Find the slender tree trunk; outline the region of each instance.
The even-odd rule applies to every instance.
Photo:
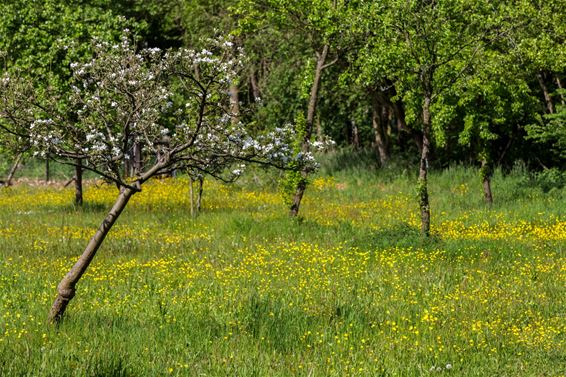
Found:
[[[199,180],[199,186],[197,196],[196,206],[196,210],[197,214],[200,214],[202,204],[202,200],[204,181],[204,177],[199,177],[198,182]]]
[[[190,206],[190,210],[191,218],[195,218],[195,210],[194,191],[194,181],[192,177],[190,177],[189,180],[189,186]]]
[[[304,138],[302,144],[302,149],[304,153],[308,153],[310,150],[310,143],[309,145],[313,130],[313,126],[321,80],[322,73],[326,60],[329,48],[328,44],[323,46],[322,52],[318,54],[314,78],[311,90],[307,113]],[[297,216],[304,193],[306,189],[308,173],[302,170],[301,174],[301,178],[297,186],[290,210],[290,216]]]
[[[552,114],[555,112],[554,105],[547,86],[544,80],[544,74],[540,72],[536,74],[539,84],[543,93],[548,113]]]
[[[301,178],[297,185],[296,192],[293,198],[293,201],[290,210],[290,216],[294,217],[298,216],[299,209],[302,198],[306,189],[307,183],[307,175],[305,172],[301,172]]]
[[[125,159],[124,160],[124,175],[125,177],[129,177],[131,176],[132,166],[130,159],[131,158],[127,158]],[[128,152],[127,157],[131,157]]]
[[[230,106],[231,118],[232,124],[238,124],[240,121],[240,116],[239,93],[239,89],[237,85],[238,84],[232,83],[229,88],[230,94]]]
[[[491,167],[487,159],[488,158],[483,158],[481,163],[481,167],[480,171],[481,175],[485,201],[490,205],[494,204],[493,203],[493,197],[491,187],[491,177],[492,173],[491,171]]]
[[[161,146],[162,144],[162,148],[158,149],[156,155],[156,159],[157,161],[161,161],[164,156],[163,152],[161,151],[166,150],[169,148],[170,144],[170,137],[168,136],[163,136],[160,141]],[[175,170],[174,169],[172,173],[171,171],[164,173],[157,175],[160,179],[162,178],[174,176],[175,172]]]
[[[106,236],[125,207],[131,197],[135,193],[134,189],[121,187],[119,196],[111,209],[99,227],[96,233],[90,240],[86,248],[75,264],[58,285],[58,295],[52,306],[48,316],[50,323],[58,323],[61,319],[70,300],[74,297],[76,289],[76,285],[89,266]]]
[[[360,147],[360,143],[359,130],[355,121],[356,120],[350,120],[350,122],[352,130],[352,144],[353,146],[357,151]]]
[[[19,153],[16,158],[9,172],[6,182],[6,186],[11,186],[14,175],[18,168],[23,157],[23,153]]]
[[[132,176],[134,176],[141,173],[143,168],[142,157],[142,147],[141,143],[137,142],[135,142],[133,152],[133,158],[134,162],[133,167],[133,172]]]
[[[387,148],[386,135],[384,131],[383,123],[383,119],[381,115],[380,106],[379,102],[374,98],[372,105],[372,125],[374,130],[375,142],[380,163],[381,166],[385,166],[389,158],[389,154]]]
[[[427,178],[429,161],[430,149],[431,125],[431,112],[430,114],[431,97],[430,93],[426,93],[423,106],[423,124],[422,147],[419,171],[418,186],[421,216],[421,231],[422,235],[428,237],[430,234],[430,209]]]
[[[79,206],[82,206],[83,202],[83,189],[82,180],[82,162],[81,158],[76,160],[75,171],[75,175],[74,179],[75,187],[75,204]]]
[[[50,180],[50,164],[49,157],[48,155],[45,161],[45,181],[47,184]]]

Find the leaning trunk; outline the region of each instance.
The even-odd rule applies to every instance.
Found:
[[[82,173],[82,162],[81,158],[76,160],[75,169],[75,175],[74,179],[75,187],[75,204],[80,207],[83,203],[83,196]]]
[[[305,172],[301,172],[301,176],[299,181],[297,185],[296,192],[293,198],[293,201],[290,210],[290,215],[294,217],[298,216],[299,209],[302,198],[306,189],[307,179],[307,175]]]
[[[318,55],[314,78],[311,90],[307,113],[305,128],[305,132],[302,144],[302,149],[303,153],[308,153],[310,150],[310,145],[309,143],[312,135],[317,103],[321,80],[322,72],[323,71],[329,47],[328,45],[324,45],[322,52]],[[302,198],[306,189],[308,173],[305,171],[301,171],[301,178],[297,185],[290,210],[290,216],[297,216]]]
[[[86,248],[75,264],[58,285],[58,296],[53,304],[49,314],[49,321],[52,323],[58,323],[61,319],[70,300],[74,297],[76,285],[85,272],[108,233],[134,193],[134,189],[130,188],[122,187],[119,195],[116,201],[94,235],[90,240]]]
[[[23,156],[23,153],[20,153],[16,158],[9,172],[6,182],[6,186],[11,186],[13,178],[19,166]]]
[[[431,128],[431,116],[430,112],[431,96],[426,94],[424,101],[423,108],[423,123],[422,146],[420,164],[419,170],[418,189],[420,203],[421,221],[421,232],[423,236],[430,236],[430,206],[429,201],[427,177],[429,161]]]

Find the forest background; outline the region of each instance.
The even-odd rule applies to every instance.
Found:
[[[263,130],[291,123],[321,141],[327,136],[341,146],[374,151],[380,166],[401,161],[417,164],[423,157],[434,169],[460,163],[482,167],[482,178],[489,179],[495,165],[508,171],[518,162],[533,170],[563,169],[565,153],[565,104],[563,85],[566,60],[564,43],[566,24],[561,2],[512,1],[495,4],[488,2],[323,1],[315,3],[300,1],[100,1],[3,1],[0,29],[3,70],[27,75],[39,86],[55,87],[61,91],[69,90],[70,62],[86,61],[92,53],[92,37],[116,42],[124,28],[132,28],[140,47],[178,47],[205,48],[207,39],[231,35],[239,46],[244,48],[247,58],[231,88],[236,113],[250,129]],[[2,152],[4,157],[17,156],[20,148],[4,142]],[[423,143],[431,149],[423,154]]]

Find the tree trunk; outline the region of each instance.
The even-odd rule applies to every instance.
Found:
[[[195,211],[194,192],[194,181],[192,177],[189,177],[189,186],[190,206],[190,210],[191,218],[195,218]]]
[[[106,236],[125,207],[131,197],[136,192],[131,188],[127,188],[121,187],[119,196],[111,209],[99,227],[96,233],[90,240],[86,248],[75,264],[58,285],[58,296],[54,302],[49,313],[49,321],[56,324],[60,321],[70,300],[74,297],[76,285],[89,266]]]
[[[355,150],[356,148],[356,150],[360,149],[360,143],[359,130],[355,121],[356,120],[350,120],[350,122],[352,130],[352,144]]]
[[[204,177],[201,177],[198,179],[199,183],[199,187],[197,195],[196,210],[197,215],[200,213],[202,204],[202,198],[204,182]]]
[[[240,121],[240,116],[239,93],[239,89],[237,85],[233,82],[230,86],[229,90],[230,94],[230,106],[231,118],[232,124],[237,125]]]
[[[481,162],[480,175],[482,179],[482,183],[483,187],[485,201],[491,206],[493,203],[493,197],[491,187],[491,181],[492,171],[491,166],[487,158],[483,158]]]
[[[9,172],[8,176],[6,180],[6,186],[11,186],[14,175],[18,168],[23,157],[23,153],[19,153],[16,158]]]
[[[50,164],[49,157],[48,155],[45,161],[45,181],[47,184],[50,180]]]
[[[82,162],[81,158],[76,160],[75,171],[75,175],[74,179],[75,187],[75,204],[78,206],[82,206],[83,202],[83,196],[82,173]]]
[[[134,143],[133,154],[133,158],[134,162],[133,167],[133,172],[132,176],[135,176],[141,173],[143,168],[142,157],[142,148],[141,143],[137,142]]]
[[[124,175],[125,177],[129,177],[131,176],[132,168],[131,157],[129,152],[128,151],[127,156],[129,158],[125,158],[124,161]]]
[[[536,76],[539,82],[539,84],[543,93],[548,113],[552,114],[555,112],[554,107],[554,105],[547,86],[544,80],[544,74],[540,72],[535,75]]]
[[[169,148],[170,144],[170,137],[168,136],[163,136],[160,141],[161,146],[162,147],[157,150],[156,157],[156,161],[160,161],[164,158],[164,154],[162,152],[163,150],[167,150]],[[169,171],[161,174],[157,177],[161,178],[170,177],[175,173],[174,169],[173,172]]]
[[[493,198],[491,188],[491,177],[487,176],[483,178],[483,187],[485,199],[487,203],[491,206],[493,203]]]
[[[422,147],[419,171],[418,186],[421,216],[421,235],[428,237],[430,234],[430,209],[427,177],[429,161],[431,128],[431,115],[430,110],[431,100],[431,96],[428,92],[425,96],[423,107],[423,124]]]
[[[328,45],[324,45],[322,52],[318,54],[314,78],[311,90],[307,113],[304,138],[302,144],[302,151],[307,154],[310,150],[310,143],[309,145],[313,130],[313,126],[321,80],[322,72],[323,71],[329,47]],[[301,174],[301,178],[297,186],[290,210],[290,216],[297,216],[307,183],[308,173],[302,170]]]
[[[382,167],[386,165],[389,158],[389,154],[387,148],[386,136],[385,131],[383,125],[383,119],[381,115],[380,106],[379,102],[374,98],[372,105],[372,125],[374,130],[376,149],[377,147],[378,156]]]
[[[301,172],[301,178],[298,183],[297,186],[296,191],[290,210],[290,216],[294,217],[298,216],[299,209],[302,198],[306,189],[307,176],[305,172]]]

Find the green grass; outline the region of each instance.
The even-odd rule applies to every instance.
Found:
[[[430,178],[434,236],[427,240],[419,236],[414,172],[399,166],[385,170],[369,170],[361,160],[354,169],[338,170],[342,165],[329,162],[308,190],[299,220],[287,218],[287,210],[276,190],[277,173],[256,172],[230,188],[206,181],[203,211],[196,220],[189,217],[187,181],[181,179],[155,182],[134,197],[80,283],[62,324],[56,328],[46,325],[47,312],[55,296],[57,283],[74,262],[111,203],[115,188],[87,184],[85,208],[74,208],[71,189],[22,185],[0,190],[0,376],[418,376],[422,375],[489,376],[562,376],[566,373],[565,302],[566,189],[559,184],[547,184],[519,169],[505,176],[497,172],[493,182],[495,205],[485,206],[476,170],[458,167],[432,173]]]

